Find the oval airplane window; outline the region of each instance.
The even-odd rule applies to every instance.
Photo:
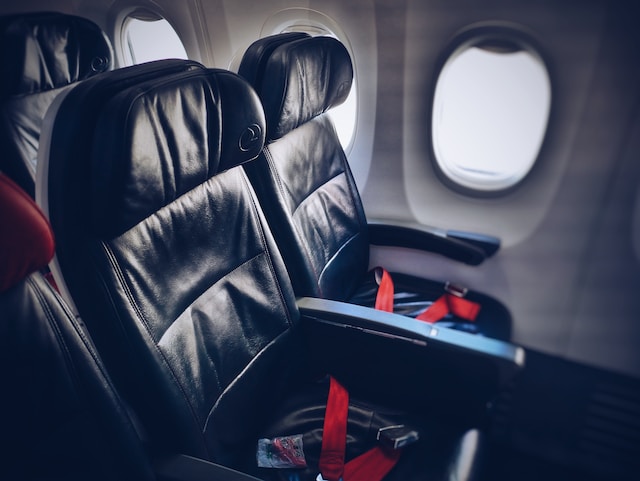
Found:
[[[503,191],[516,185],[530,172],[538,156],[547,128],[551,103],[551,86],[547,69],[540,55],[526,44],[516,41],[484,37],[467,42],[454,51],[445,63],[437,80],[432,111],[432,136],[436,165],[446,182],[468,193],[486,193]]]
[[[168,58],[176,58],[189,59],[183,44],[175,30],[165,18],[148,10],[136,10],[125,19],[122,30],[122,48],[126,64],[130,65]]]

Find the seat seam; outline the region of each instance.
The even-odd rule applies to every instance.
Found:
[[[264,227],[260,221],[259,209],[251,186],[247,177],[242,170],[242,180],[246,187],[246,191],[250,194],[250,198],[255,220],[257,225],[263,248],[263,252],[268,260],[268,265],[275,282],[277,288],[281,303],[284,308],[289,326],[293,326],[293,321],[286,302],[284,296],[280,282],[273,265],[273,261],[266,239],[264,231]]]
[[[269,150],[268,146],[263,149],[269,169],[275,179],[281,196],[285,196],[285,192],[284,185],[280,176],[275,166],[270,150]],[[302,242],[303,254],[314,275],[316,287],[319,292],[320,297],[322,297],[323,293],[319,283],[320,274],[317,270],[313,262],[309,247],[306,242]],[[298,207],[296,207],[289,220],[290,226],[291,224],[297,238],[302,240],[304,237],[301,233],[298,226],[293,220],[293,215]]]
[[[117,395],[117,390],[104,367],[102,362],[87,334],[81,329],[74,316],[58,294],[48,284],[47,287],[54,298],[56,303],[66,315],[73,331],[78,337],[87,354],[90,356],[94,363],[94,368],[100,373],[101,377],[100,382],[108,387],[109,394],[109,398],[121,411],[126,412],[126,408]],[[75,381],[74,387],[80,386],[81,382],[76,367],[64,336],[47,300],[45,299],[40,287],[31,279],[28,280],[38,299],[39,303],[45,312],[50,326],[54,331],[60,346],[64,348],[66,363],[69,368],[73,373],[73,377]],[[132,432],[136,432],[136,428],[129,416],[123,416],[122,420]]]
[[[115,255],[111,249],[106,243],[101,241],[100,243],[103,247],[112,266],[125,292],[126,297],[144,326],[146,333],[153,341],[153,348],[162,359],[164,364],[171,374],[173,382],[177,386],[192,414],[194,420],[199,422],[199,418],[189,398],[183,388],[164,353],[160,350],[155,337],[150,330],[148,322],[142,313],[130,290],[129,286],[123,274]],[[207,449],[206,441],[203,436],[203,446]]]

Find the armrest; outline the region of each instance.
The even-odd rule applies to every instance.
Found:
[[[179,454],[157,461],[154,465],[155,472],[159,481],[261,481],[254,477],[205,460],[185,455]]]
[[[471,265],[479,265],[487,258],[495,254],[500,246],[500,239],[483,234],[460,231],[438,229],[426,226],[404,224],[395,222],[369,220],[368,225],[370,240],[373,245],[403,247],[437,253],[449,258]]]
[[[297,304],[303,318],[303,322],[328,325],[333,327],[333,337],[338,336],[339,331],[354,331],[362,335],[381,337],[421,348],[424,354],[422,359],[432,365],[437,365],[463,380],[472,368],[476,377],[486,376],[486,382],[493,385],[497,388],[505,383],[524,366],[525,352],[523,348],[506,342],[467,333],[427,323],[407,317],[347,303],[314,298],[298,298]]]

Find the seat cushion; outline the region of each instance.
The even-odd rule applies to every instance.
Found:
[[[417,430],[421,435],[418,442],[403,449],[398,463],[383,480],[388,481],[420,481],[454,479],[458,481],[469,481],[477,478],[483,442],[478,431],[461,428],[454,428],[426,411],[420,414],[409,414],[405,411],[374,404],[364,399],[351,396],[349,404],[345,458],[346,463],[378,445],[377,436],[380,428],[403,424]],[[290,469],[256,468],[255,446],[250,446],[246,453],[245,470],[267,481],[288,481],[292,479],[303,481],[315,481],[317,475],[322,442],[324,419],[329,386],[328,377],[313,381],[307,381],[291,388],[260,435],[269,440],[278,436],[301,434],[307,468]],[[450,478],[456,471],[460,478]]]

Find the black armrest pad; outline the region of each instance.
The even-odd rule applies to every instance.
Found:
[[[303,317],[303,322],[328,323],[343,329],[360,332],[364,334],[383,337],[405,342],[415,346],[422,346],[428,354],[429,362],[444,367],[450,361],[455,368],[476,367],[481,364],[488,366],[487,378],[502,386],[524,366],[525,352],[523,348],[509,343],[438,326],[407,317],[347,303],[314,298],[298,298],[297,304]]]
[[[157,461],[154,465],[155,472],[159,481],[261,481],[254,477],[202,459],[180,454],[176,455]]]
[[[500,248],[500,242],[498,238],[486,235],[460,231],[447,231],[428,227],[369,220],[368,226],[371,245],[403,247],[431,252],[471,265],[479,265],[487,258],[493,255]]]
[[[499,249],[501,245],[501,240],[497,237],[478,233],[455,230],[447,230],[446,233],[447,237],[451,239],[456,239],[476,246],[482,249],[486,257],[488,258],[494,255]]]

